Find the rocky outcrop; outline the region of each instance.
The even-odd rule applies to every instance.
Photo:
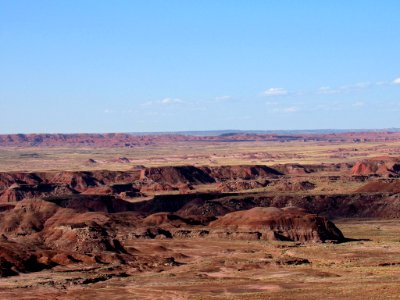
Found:
[[[297,164],[282,164],[274,165],[271,167],[286,175],[297,176],[299,175],[302,176],[315,173],[324,172],[340,172],[347,173],[354,165],[350,163],[333,163],[311,164],[306,164],[306,165],[295,163]]]
[[[112,171],[74,172],[66,171],[64,172],[49,172],[27,173],[18,172],[0,173],[0,203],[19,201],[23,199],[37,198],[51,196],[60,196],[80,193],[87,194],[96,194],[119,195],[126,198],[139,196],[139,190],[132,184],[140,179],[140,171],[130,171],[126,172]]]
[[[358,176],[362,175],[366,176],[371,175],[377,175],[385,177],[391,177],[400,175],[400,158],[394,157],[382,156],[384,157],[377,157],[364,160],[357,162],[352,169],[351,172],[352,175],[358,175]]]
[[[134,209],[143,213],[170,212],[186,218],[192,218],[203,222],[210,220],[216,216],[221,216],[234,211],[250,209],[254,207],[275,207],[282,208],[290,206],[294,206],[302,208],[309,212],[330,218],[400,218],[400,194],[394,193],[362,193],[340,194],[318,194],[288,193],[270,194],[263,192],[258,193],[202,193],[182,195],[160,195],[156,196],[151,200],[133,203]]]
[[[198,225],[199,223],[194,221],[190,219],[186,219],[174,214],[164,212],[158,213],[152,214],[143,219],[142,225],[143,224],[147,226],[166,226],[179,227],[191,225]]]
[[[69,187],[78,191],[83,191],[90,187],[94,187],[104,185],[131,183],[139,179],[140,175],[140,171],[94,171],[90,172],[74,171],[62,171],[60,172],[38,172],[34,173],[24,172],[0,172],[0,190],[6,189],[14,184],[36,185],[41,184],[55,184],[59,185],[61,184],[68,185]]]
[[[364,185],[356,190],[356,192],[361,193],[400,193],[400,180],[398,179],[377,179],[379,180],[375,180],[368,182]]]
[[[273,191],[286,192],[290,192],[307,191],[315,189],[316,185],[316,184],[306,180],[292,180],[285,179],[274,182],[271,186],[271,187]]]
[[[109,195],[119,195],[122,199],[141,196],[141,193],[153,193],[175,191],[182,193],[188,193],[193,190],[195,185],[212,184],[216,182],[224,182],[218,189],[222,191],[233,191],[251,189],[266,186],[268,178],[279,176],[279,172],[266,166],[231,166],[209,167],[179,166],[170,166],[166,167],[158,167],[142,168],[129,171],[78,171],[46,172],[28,173],[20,172],[0,173],[0,203],[13,202],[31,198],[45,197],[53,195],[61,196],[75,193]],[[232,183],[224,183],[228,181]]]
[[[306,213],[306,211],[295,207],[290,207],[281,209],[272,207],[256,207],[249,210],[233,212],[225,215],[210,223],[210,228],[224,228],[229,235],[235,234],[237,239],[240,232],[243,236],[250,235],[254,238],[268,240],[278,240],[308,242],[306,241],[323,242],[329,240],[339,242],[344,241],[344,237],[340,230],[331,222],[327,219],[313,214]]]
[[[44,251],[36,250],[32,247],[22,244],[20,244],[7,240],[4,236],[0,238],[0,277],[6,277],[18,275],[20,273],[36,272],[41,270],[51,268],[57,264],[42,258],[49,254]]]
[[[235,192],[249,190],[261,188],[268,186],[271,182],[267,180],[248,180],[246,181],[231,181],[221,182],[217,184],[216,189],[217,191],[224,192]]]
[[[203,170],[217,181],[236,180],[254,180],[264,178],[270,178],[276,176],[282,175],[282,173],[272,168],[262,165],[256,165],[252,166],[246,165],[239,165],[237,166],[225,166],[207,167],[203,167],[202,170]]]
[[[215,179],[203,170],[192,166],[177,166],[175,167],[160,167],[146,168],[142,174],[141,179],[150,179],[155,182],[160,183],[175,185],[183,183],[200,184],[204,184],[211,183],[215,182]]]
[[[62,184],[57,185],[55,184],[37,184],[37,185],[19,184],[15,183],[7,189],[0,193],[0,203],[14,202],[19,201],[24,199],[33,198],[44,197],[56,195],[66,195],[77,194],[77,192],[68,185]]]
[[[85,261],[91,263],[118,261],[124,258],[117,255],[126,255],[127,251],[116,237],[114,230],[110,224],[110,218],[106,212],[101,212],[99,208],[95,211],[96,206],[82,205],[78,211],[71,202],[38,200],[23,200],[17,203],[14,208],[0,213],[0,276],[8,276],[15,275],[21,272],[28,272],[39,271],[45,268],[50,268],[56,265],[74,263]]]

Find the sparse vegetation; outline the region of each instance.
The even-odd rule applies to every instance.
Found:
[[[127,298],[152,299],[363,299],[391,298],[397,296],[400,271],[400,225],[396,218],[400,216],[397,189],[398,177],[397,158],[390,158],[390,168],[379,162],[380,168],[353,168],[357,160],[368,166],[368,157],[396,154],[400,142],[333,143],[325,142],[257,142],[204,143],[198,148],[187,142],[174,143],[174,152],[168,144],[140,146],[133,148],[0,148],[0,203],[1,244],[0,267],[4,278],[0,278],[0,297],[7,299],[35,297],[93,299],[123,299]],[[235,230],[211,225],[230,221],[228,213],[240,210],[247,210],[256,206],[297,206],[322,216],[331,216],[335,225],[329,222],[321,227],[312,225],[327,219],[307,214],[302,218],[285,215],[279,219],[266,219],[258,208],[259,226],[275,230],[274,239],[259,239],[264,234],[251,226],[254,217],[248,217],[249,210],[235,218]],[[335,239],[323,236],[323,226],[334,232]],[[292,241],[283,241],[285,234]],[[374,218],[360,219],[360,215]],[[347,239],[344,243],[340,230]],[[246,226],[240,226],[242,218]]]

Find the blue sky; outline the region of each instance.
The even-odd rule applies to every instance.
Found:
[[[128,1],[86,0],[82,1],[0,0],[0,133],[41,132],[123,132],[232,129],[266,129],[377,128],[400,127],[400,0],[375,1],[260,0],[244,1],[225,0],[185,1],[164,0]]]

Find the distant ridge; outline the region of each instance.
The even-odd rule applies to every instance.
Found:
[[[360,133],[367,132],[400,132],[400,128],[383,128],[381,129],[313,129],[291,130],[239,130],[234,129],[218,130],[212,130],[190,131],[174,131],[152,132],[128,132],[128,134],[137,135],[160,135],[177,134],[181,135],[202,136],[214,136],[230,134],[320,134],[343,133],[351,133],[356,132]]]
[[[154,145],[161,143],[192,142],[282,142],[296,141],[307,142],[315,141],[338,142],[353,142],[357,143],[367,141],[381,142],[388,141],[400,141],[400,130],[396,129],[389,129],[384,131],[380,130],[370,130],[366,131],[358,130],[351,131],[343,130],[298,130],[292,131],[288,130],[272,131],[240,131],[232,130],[210,131],[192,131],[168,133],[103,133],[59,134],[16,134],[0,135],[0,147],[126,147],[130,148],[138,146]]]
[[[15,135],[40,135],[44,136],[49,135],[79,135],[83,134],[88,135],[96,135],[125,134],[137,136],[167,135],[179,135],[202,136],[216,136],[228,134],[257,134],[261,135],[266,134],[280,134],[278,135],[287,134],[322,134],[343,133],[347,133],[390,132],[400,132],[400,128],[388,128],[366,129],[331,129],[303,129],[297,130],[293,129],[283,130],[246,130],[234,129],[212,130],[165,131],[141,132],[79,132],[72,132],[68,133],[58,132],[49,132],[45,133],[41,132],[19,133],[6,133],[0,134],[0,136]]]

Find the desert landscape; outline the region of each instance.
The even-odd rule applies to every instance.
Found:
[[[333,300],[400,299],[400,40],[396,28],[400,28],[400,1],[340,1],[124,0],[112,1],[30,0],[0,1],[0,300],[253,300],[312,299]]]
[[[355,133],[270,135],[241,133],[217,136],[161,135],[138,136],[126,134],[92,135],[0,135],[0,299],[297,299],[323,298],[330,299],[373,299],[397,297],[400,271],[400,224],[400,134],[387,132],[353,132]]]

